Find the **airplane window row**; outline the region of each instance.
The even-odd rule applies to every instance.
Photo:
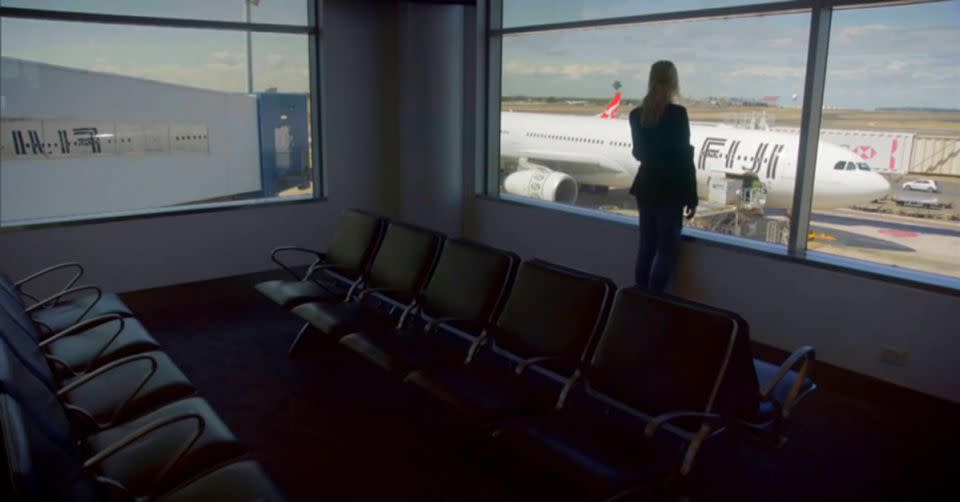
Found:
[[[206,135],[201,135],[199,136],[177,136],[176,135],[175,140],[189,140],[206,139]]]
[[[603,144],[604,142],[598,139],[582,138],[566,136],[545,134],[541,133],[527,133],[527,136],[531,137],[535,137],[548,139],[552,139],[564,141],[569,141],[586,143],[597,144]]]

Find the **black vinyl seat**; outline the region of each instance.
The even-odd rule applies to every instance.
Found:
[[[56,403],[64,408],[69,416],[73,430],[82,433],[91,433],[138,416],[168,403],[195,394],[195,388],[167,355],[158,351],[139,354],[115,361],[82,376],[58,381],[50,370],[43,355],[26,338],[0,328],[0,382],[34,390],[36,394],[55,397]]]
[[[444,244],[439,260],[417,305],[417,319],[424,325],[408,332],[394,329],[369,330],[353,333],[341,339],[341,343],[382,368],[404,375],[414,369],[463,361],[472,340],[487,326],[502,303],[513,277],[519,258],[511,253],[459,239],[448,239]],[[446,330],[456,328],[463,338]]]
[[[0,350],[0,419],[8,464],[15,490],[24,494],[20,498],[48,498],[28,495],[38,488],[29,486],[28,480],[39,470],[48,470],[50,458],[72,460],[75,466],[59,466],[57,471],[45,475],[60,476],[59,483],[68,482],[81,472],[91,476],[101,476],[113,480],[100,487],[123,486],[131,497],[160,491],[212,466],[243,454],[243,450],[227,427],[204,400],[194,397],[177,400],[155,407],[148,407],[142,402],[131,407],[127,404],[142,396],[143,387],[127,375],[111,378],[97,389],[82,389],[83,385],[67,386],[65,392],[58,391],[44,376],[41,368],[26,364],[11,348],[8,337],[4,334]],[[80,405],[64,402],[65,393],[88,402],[82,404],[96,410],[92,412],[81,409]],[[102,414],[111,417],[108,423],[94,423],[97,406],[104,408]],[[76,416],[79,410],[84,420],[70,420],[68,412]],[[135,391],[126,395],[117,392],[127,386]],[[112,399],[108,395],[113,395],[114,409],[106,410]],[[23,479],[17,480],[20,469]]]
[[[610,280],[537,260],[522,263],[505,304],[494,325],[488,328],[473,344],[465,362],[457,365],[421,369],[410,373],[406,379],[449,404],[468,417],[486,425],[515,415],[545,410],[555,401],[564,381],[575,369],[583,352],[602,326],[615,288]],[[487,341],[490,346],[489,350],[479,350]]]
[[[65,417],[50,406],[37,410],[32,399],[27,403],[22,392],[4,385],[0,398],[0,424],[2,428],[10,489],[15,499],[42,500],[91,500],[148,497],[167,491],[208,469],[245,453],[232,434],[204,400],[195,397],[175,402],[148,415],[77,441],[73,438]]]
[[[47,360],[58,379],[63,379],[94,370],[98,367],[131,355],[159,349],[159,344],[135,318],[109,314],[86,320],[47,337],[43,338],[24,311],[7,298],[0,298],[0,326],[11,336],[27,336],[45,355]]]
[[[378,331],[389,328],[403,320],[403,314],[398,321],[389,311],[401,308],[406,315],[413,306],[435,263],[443,238],[441,234],[414,226],[393,222],[388,225],[383,240],[363,281],[363,288],[354,299],[337,304],[315,302],[305,303],[293,308],[293,312],[330,339],[336,340],[350,333],[361,331]],[[373,308],[375,299],[389,304],[388,310]]]
[[[736,320],[712,310],[696,308],[688,304],[650,295],[635,287],[618,292],[608,323],[591,355],[564,390],[551,414],[511,421],[498,432],[498,437],[526,456],[535,458],[578,480],[595,493],[609,493],[632,488],[638,483],[648,489],[668,476],[684,476],[689,473],[701,443],[726,427],[722,412],[738,407],[737,397],[720,389],[726,381],[734,348],[740,337]]]
[[[274,249],[271,256],[272,260],[293,276],[295,280],[272,280],[259,283],[255,287],[260,293],[284,308],[290,308],[309,301],[336,301],[344,298],[349,291],[351,284],[359,279],[366,268],[378,245],[384,223],[383,218],[353,209],[348,209],[343,212],[330,245],[326,253],[294,246],[285,246]],[[302,277],[298,276],[294,270],[280,259],[282,254],[295,253],[311,255],[315,258]]]
[[[750,328],[746,320],[734,312],[698,304],[683,299],[673,299],[704,309],[711,309],[736,321],[739,334],[731,356],[727,379],[720,391],[722,396],[730,396],[723,400],[734,404],[724,413],[739,426],[765,443],[780,448],[787,442],[785,433],[793,408],[816,388],[815,382],[808,376],[815,361],[815,350],[809,346],[803,346],[795,350],[779,365],[754,358],[751,347]]]
[[[39,329],[44,337],[65,329],[82,321],[108,314],[115,314],[126,317],[134,315],[116,294],[104,294],[98,287],[90,285],[82,286],[74,286],[84,272],[83,267],[76,263],[63,263],[40,271],[15,283],[0,273],[0,296],[3,300],[22,307]],[[26,284],[54,272],[68,269],[75,269],[76,273],[60,291],[41,299],[25,291]],[[31,300],[31,304],[27,305],[23,299]]]
[[[202,474],[190,480],[160,496],[155,500],[172,502],[187,501],[230,500],[252,500],[268,502],[281,501],[285,499],[276,486],[258,463],[250,460],[244,460],[227,464]]]
[[[174,402],[140,417],[99,432],[84,439],[83,444],[90,453],[95,455],[110,451],[120,444],[128,445],[99,461],[97,470],[103,475],[120,483],[133,493],[142,493],[168,489],[213,465],[244,455],[246,451],[208,403],[199,397],[193,397]],[[136,440],[127,439],[153,427],[158,428]],[[176,458],[176,464],[165,471],[166,464]]]

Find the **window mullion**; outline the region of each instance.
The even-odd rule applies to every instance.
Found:
[[[818,146],[822,113],[832,8],[825,2],[818,2],[812,10],[804,91],[804,100],[802,112],[796,175],[792,208],[788,250],[790,255],[799,257],[805,255],[812,206]]]

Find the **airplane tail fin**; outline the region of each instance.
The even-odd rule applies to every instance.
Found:
[[[622,96],[621,92],[617,91],[615,95],[608,105],[605,111],[599,115],[599,118],[610,119],[616,119],[618,115]]]

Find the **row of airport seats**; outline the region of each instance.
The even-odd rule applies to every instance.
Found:
[[[674,297],[654,296],[636,288],[617,289],[611,280],[537,259],[522,261],[514,254],[355,210],[345,211],[326,253],[295,247],[275,248],[272,258],[294,278],[263,282],[255,286],[261,293],[306,321],[290,348],[292,354],[308,334],[336,342],[450,405],[512,452],[580,482],[587,492],[602,498],[663,487],[689,476],[701,447],[716,436],[740,433],[782,446],[786,422],[793,407],[816,387],[807,375],[815,356],[812,347],[802,347],[779,366],[752,358],[748,323],[734,313]],[[308,253],[313,262],[300,275],[284,255]]]
[[[252,460],[207,401],[197,396],[196,389],[117,295],[102,293],[96,286],[75,286],[84,271],[80,264],[68,263],[47,269],[15,283],[0,274],[0,418],[3,470],[0,500],[281,500],[285,499],[257,462]],[[36,289],[36,280],[67,269],[77,271],[60,291],[41,300],[27,291]]]

